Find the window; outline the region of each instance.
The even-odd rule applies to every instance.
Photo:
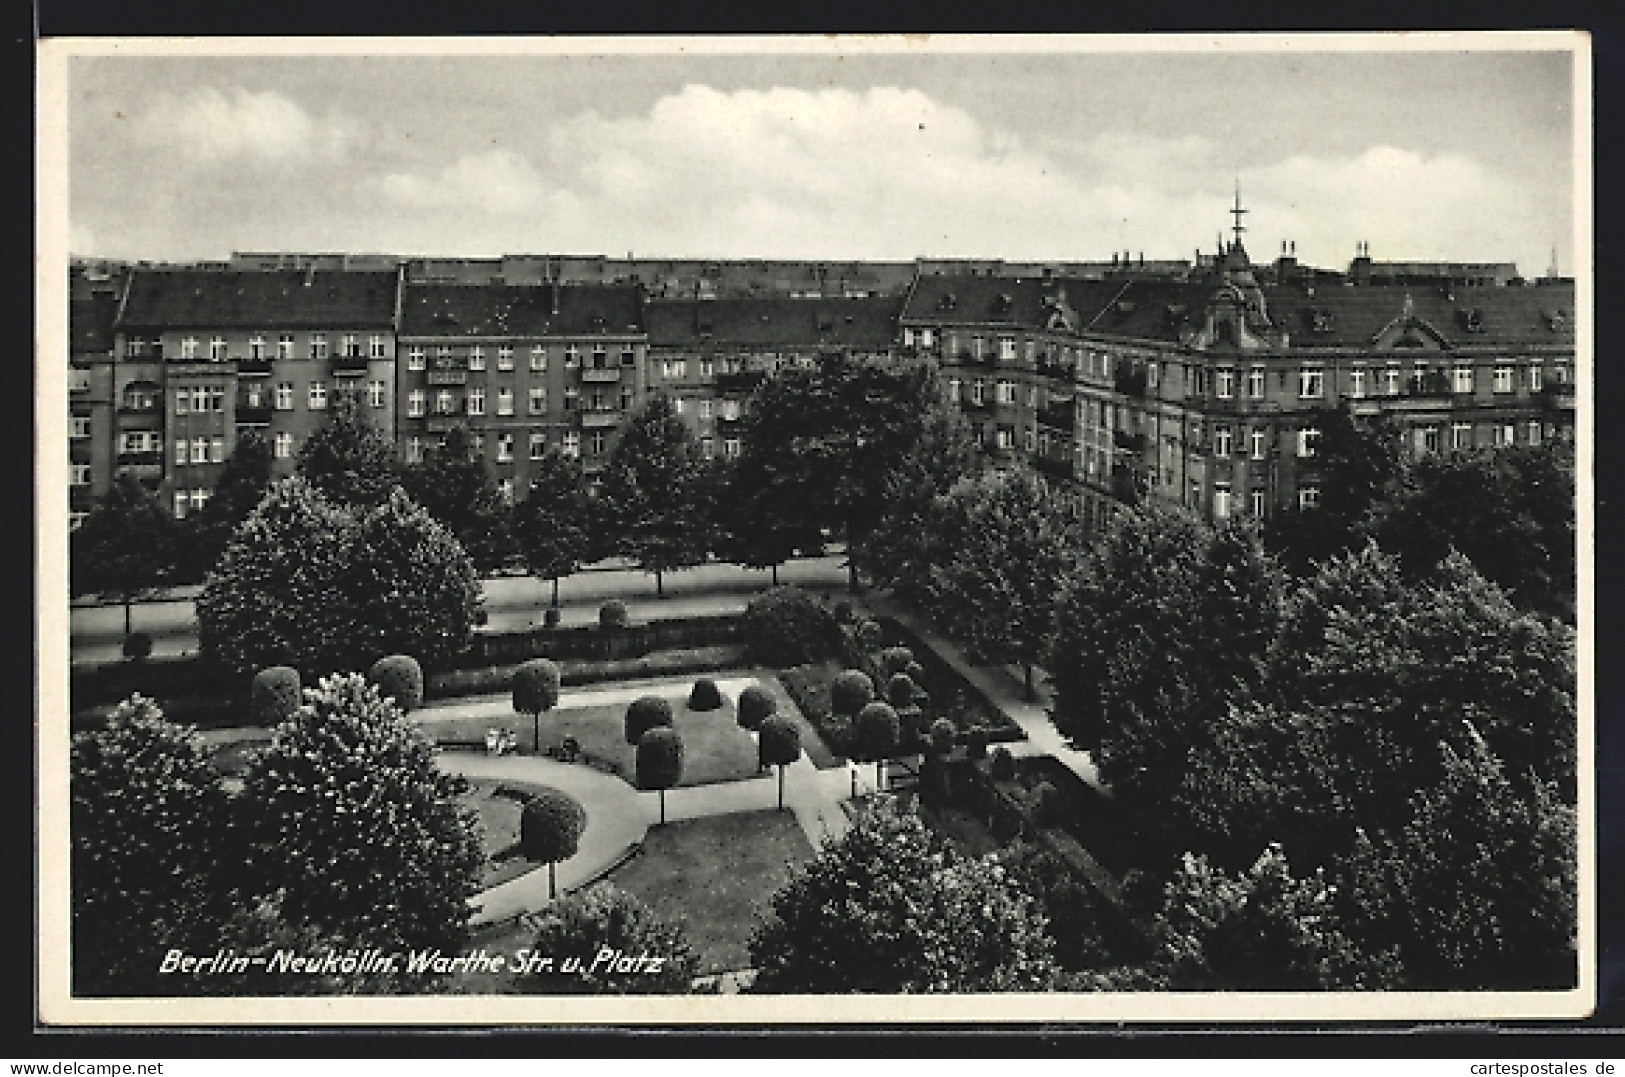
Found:
[[[721,417],[726,421],[733,421],[738,419],[740,414],[740,406],[738,401],[729,399],[722,402],[721,409]]]
[[[453,349],[450,345],[442,345],[437,347],[436,352],[436,369],[450,369],[455,367]]]
[[[1498,393],[1512,393],[1515,387],[1514,368],[1509,365],[1495,367],[1493,377],[1493,392]]]
[[[543,387],[532,386],[529,390],[529,412],[533,415],[544,414],[547,410],[547,390]]]
[[[1265,513],[1265,493],[1261,490],[1254,490],[1249,492],[1249,509],[1252,516],[1262,518]]]
[[[426,393],[422,390],[412,390],[408,397],[408,416],[416,418],[424,416],[426,405]]]
[[[1009,337],[1001,337],[998,341],[998,358],[1003,361],[1010,361],[1016,359],[1016,343],[1014,339]]]
[[[514,480],[510,477],[504,477],[498,484],[498,493],[504,504],[512,505],[514,501]]]
[[[1473,428],[1471,423],[1461,422],[1453,422],[1451,426],[1451,433],[1450,446],[1452,450],[1472,448],[1472,440]]]
[[[79,368],[70,368],[68,379],[70,392],[87,392],[90,388],[91,379],[89,371]]]
[[[372,335],[369,341],[369,355],[371,359],[387,359],[387,341],[385,337],[380,335]]]
[[[1250,368],[1247,378],[1247,393],[1249,398],[1257,400],[1263,399],[1265,392],[1265,370],[1260,365]]]
[[[211,492],[205,488],[198,488],[190,491],[189,496],[190,508],[194,511],[201,510],[206,504],[209,499]]]
[[[528,440],[529,456],[530,460],[539,460],[545,457],[547,445],[545,434],[531,432]]]
[[[564,365],[567,370],[579,367],[580,363],[580,349],[578,344],[572,342],[565,344],[564,351]]]
[[[497,395],[497,415],[502,416],[512,416],[514,412],[514,397],[513,390],[509,387],[499,387]]]
[[[623,386],[620,391],[619,396],[619,401],[620,409],[624,411],[629,411],[633,409],[634,405],[634,394],[633,389],[629,386]]]
[[[225,389],[221,387],[213,387],[208,390],[208,410],[217,413],[223,413],[225,409]]]
[[[420,346],[413,346],[409,348],[407,370],[415,372],[420,372],[426,370],[426,360],[425,349]]]
[[[1440,428],[1435,425],[1428,425],[1420,429],[1420,445],[1425,452],[1435,453],[1439,451],[1441,435]]]
[[[1297,456],[1304,458],[1311,458],[1316,455],[1320,433],[1318,429],[1313,427],[1304,427],[1299,430],[1297,436]]]
[[[603,455],[606,450],[607,444],[606,434],[601,430],[595,430],[591,436],[590,441],[590,452],[594,457]]]
[[[184,360],[195,360],[197,357],[199,342],[198,338],[194,337],[186,337],[181,342],[181,358]]]
[[[205,438],[200,437],[194,439],[191,443],[191,454],[190,459],[192,464],[200,464],[208,462],[209,441]]]
[[[497,437],[497,445],[496,460],[500,463],[511,462],[513,458],[514,436],[511,432],[502,432]]]
[[[190,411],[191,391],[186,388],[181,388],[176,390],[175,403],[175,415],[187,415]]]
[[[358,335],[351,333],[343,335],[341,343],[342,355],[349,358],[356,358],[361,356],[361,348]]]
[[[288,333],[279,334],[278,345],[278,359],[288,360],[293,358],[295,345],[294,336]]]
[[[294,386],[291,382],[283,382],[276,385],[274,397],[274,409],[285,411],[292,410]]]
[[[1215,427],[1213,441],[1213,452],[1216,457],[1227,458],[1232,455],[1232,431],[1228,425],[1220,425]]]
[[[714,458],[714,446],[712,437],[702,437],[700,440],[701,453],[703,458],[708,460]]]
[[[224,337],[215,336],[211,338],[209,346],[209,358],[211,362],[224,362],[228,357],[227,342]]]
[[[1538,365],[1531,365],[1528,369],[1528,383],[1530,392],[1537,393],[1542,391],[1542,366]]]
[[[714,360],[708,357],[698,359],[698,373],[701,378],[710,378],[714,376]]]
[[[472,456],[479,459],[483,459],[484,453],[484,433],[474,433],[469,436],[469,449]],[[444,439],[441,439],[440,444],[444,445]]]
[[[208,408],[208,393],[205,387],[199,386],[191,389],[191,410],[195,413],[204,413]]]
[[[736,458],[740,455],[741,447],[741,440],[737,437],[725,437],[723,443],[723,453],[724,457],[729,459]]]
[[[1231,514],[1231,485],[1227,482],[1217,482],[1214,489],[1213,514],[1215,518],[1221,520],[1228,519]]]
[[[177,490],[174,495],[174,514],[177,519],[181,519],[185,518],[187,510],[188,498],[185,491]]]
[[[682,397],[676,397],[673,401],[673,413],[680,416],[685,414],[686,405],[687,401]]]
[[[948,396],[950,401],[956,405],[960,403],[961,399],[961,382],[958,377],[948,379]]]
[[[90,485],[90,464],[71,464],[70,469],[70,485],[78,487]]]
[[[327,406],[327,388],[325,382],[315,381],[310,383],[308,394],[308,406],[310,410],[324,410]]]
[[[672,376],[676,378],[686,378],[686,359],[678,359],[672,362]]]
[[[1537,446],[1541,444],[1542,438],[1542,425],[1540,421],[1533,420],[1528,423],[1528,444],[1532,446]]]
[[[277,432],[274,437],[273,449],[274,457],[280,459],[286,459],[292,456],[293,437],[289,432]]]
[[[1234,395],[1234,370],[1227,368],[1219,368],[1215,374],[1215,394],[1218,399],[1232,399]],[[1148,383],[1151,387],[1155,387],[1155,377],[1148,377]],[[1148,373],[1156,369],[1157,364],[1153,363],[1148,365]]]
[[[471,416],[483,416],[485,412],[485,389],[479,385],[469,388],[466,399],[467,414]]]
[[[1317,399],[1323,396],[1323,371],[1318,368],[1306,368],[1300,369],[1299,396],[1304,399]]]
[[[486,361],[483,346],[475,345],[470,348],[468,358],[468,370],[473,371],[484,371],[486,367]]]
[[[564,456],[576,459],[580,454],[580,434],[575,431],[566,431],[563,435],[561,445],[561,451]]]
[[[325,334],[319,333],[311,334],[309,354],[312,360],[325,360],[328,356],[328,348]]]
[[[85,511],[71,511],[68,515],[68,528],[70,533],[79,529],[89,514]]]
[[[1024,431],[1023,436],[1023,447],[1025,452],[1032,455],[1036,450],[1036,440],[1035,431],[1029,429]]]
[[[531,348],[529,365],[532,372],[545,372],[547,368],[547,358],[545,347],[539,343]]]
[[[497,369],[500,371],[513,371],[513,345],[503,344],[498,347],[498,356]]]
[[[1362,368],[1356,368],[1350,371],[1350,395],[1355,398],[1362,398],[1366,396],[1366,371]]]
[[[1314,509],[1318,507],[1320,490],[1314,485],[1305,485],[1298,490],[1298,503],[1300,509]]]
[[[1400,394],[1401,371],[1397,364],[1388,366],[1384,371],[1383,394],[1389,396],[1396,396]]]
[[[1268,432],[1266,428],[1257,427],[1250,430],[1250,455],[1253,460],[1265,460],[1268,441]]]
[[[223,463],[225,456],[225,452],[224,439],[220,437],[211,438],[209,453],[209,462],[214,463]]]
[[[1002,426],[998,428],[996,436],[996,445],[998,449],[1007,450],[1013,448],[1013,432],[1010,428]]]
[[[1500,423],[1492,426],[1492,438],[1494,447],[1504,447],[1514,444],[1516,439],[1514,423]]]
[[[1459,365],[1452,368],[1452,392],[1457,394],[1472,393],[1474,389],[1473,367],[1469,366]]]
[[[80,416],[76,415],[70,417],[70,439],[75,440],[82,440],[91,437],[91,418],[87,416]]]
[[[423,456],[423,449],[422,438],[414,435],[408,439],[406,450],[406,462],[412,464],[421,463]]]
[[[708,419],[712,418],[712,401],[709,399],[701,399],[698,403],[698,410],[699,418],[704,419]]]
[[[371,381],[367,389],[369,406],[376,409],[384,408],[386,387],[383,381]]]
[[[922,347],[930,347],[933,343],[933,330],[929,328],[923,328],[919,330],[919,342]]]
[[[623,344],[620,358],[620,362],[623,367],[633,367],[636,363],[636,354],[634,346],[630,344]]]
[[[249,354],[251,359],[256,360],[264,360],[266,357],[266,342],[263,334],[257,333],[250,339],[249,348]]]
[[[175,451],[174,458],[174,462],[176,466],[183,466],[188,464],[189,460],[189,444],[187,440],[183,438],[175,440],[174,447]]]
[[[603,369],[606,364],[606,351],[605,346],[601,343],[597,343],[593,344],[592,365],[594,369]]]
[[[984,384],[981,380],[976,380],[971,383],[971,403],[976,406],[981,406],[984,402]]]
[[[567,386],[564,393],[564,409],[567,413],[579,410],[579,390],[572,386]]]
[[[449,390],[442,390],[437,393],[436,400],[436,413],[442,415],[452,415],[457,411],[455,394]]]

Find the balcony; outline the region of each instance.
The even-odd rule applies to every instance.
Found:
[[[1554,383],[1545,384],[1538,395],[1543,405],[1551,410],[1573,410],[1575,406],[1575,386],[1571,383]]]
[[[146,450],[122,451],[117,454],[116,462],[120,466],[155,465],[162,467],[163,453],[161,449],[150,449]]]
[[[258,403],[252,404],[242,401],[238,401],[235,407],[235,420],[240,425],[266,426],[271,422],[273,407],[268,403]]]
[[[368,358],[360,352],[348,355],[335,355],[330,360],[330,369],[335,376],[346,377],[355,377],[364,376],[368,370]]]
[[[617,410],[603,409],[599,410],[585,409],[577,413],[580,417],[580,425],[585,428],[610,428],[620,425],[623,413]]]
[[[1412,375],[1406,382],[1405,396],[1427,398],[1442,397],[1449,398],[1452,394],[1449,377],[1442,371],[1429,371]]]
[[[445,433],[465,424],[461,417],[450,415],[437,414],[425,418],[425,430],[429,433]]]
[[[427,384],[431,386],[460,386],[466,384],[468,376],[468,371],[459,369],[437,369],[426,372]]]
[[[1074,478],[1071,460],[1066,459],[1054,459],[1042,456],[1034,456],[1031,461],[1034,468],[1039,472],[1051,478],[1069,481]]]
[[[1073,401],[1067,401],[1053,403],[1049,406],[1038,410],[1037,419],[1040,424],[1062,430],[1071,430],[1075,427],[1076,415]]]
[[[1126,452],[1140,453],[1144,451],[1146,446],[1146,438],[1144,434],[1129,433],[1125,431],[1118,430],[1113,432],[1113,441],[1116,448]]]
[[[1114,370],[1114,387],[1117,392],[1130,397],[1145,398],[1147,389],[1147,376],[1144,368],[1124,367],[1120,366]]]
[[[583,367],[581,371],[581,381],[588,383],[615,383],[621,380],[621,372],[618,367],[607,367],[601,368]]]
[[[237,373],[241,376],[253,376],[257,377],[268,376],[272,373],[273,360],[269,358],[240,358],[236,360]]]
[[[722,392],[731,392],[748,393],[753,392],[767,377],[766,371],[735,371],[718,373],[715,378],[716,388]]]

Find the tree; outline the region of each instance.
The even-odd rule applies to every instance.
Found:
[[[545,787],[524,804],[521,814],[520,850],[528,860],[547,862],[549,870],[549,899],[556,898],[556,864],[575,855],[587,820],[585,809],[577,800],[561,790]]]
[[[274,727],[291,718],[301,704],[302,698],[301,684],[298,670],[287,666],[273,666],[261,670],[253,676],[250,693],[250,715],[255,724],[269,728]]]
[[[419,463],[406,465],[401,472],[402,485],[410,497],[455,536],[481,574],[489,573],[507,565],[515,545],[509,529],[510,510],[483,460],[475,454],[468,428],[460,425],[449,430],[440,444],[432,447]]]
[[[214,952],[220,923],[231,904],[226,866],[232,858],[225,831],[228,802],[206,746],[193,730],[169,723],[152,700],[135,695],[118,706],[103,729],[74,736],[70,759],[70,809],[73,991],[77,995],[168,994],[172,989],[156,973],[163,955],[171,949]]]
[[[759,733],[759,761],[762,766],[778,766],[778,807],[782,812],[784,804],[784,781],[785,767],[795,762],[801,756],[800,728],[789,717],[774,714],[767,717],[761,722]]]
[[[392,700],[404,715],[418,708],[422,704],[424,686],[422,668],[415,659],[407,655],[389,655],[377,660],[371,667],[368,674],[368,680],[377,687],[381,695]]]
[[[350,612],[349,629],[352,646],[364,660],[395,652],[411,654],[432,668],[466,651],[482,600],[479,580],[472,562],[454,536],[396,487],[382,503],[363,515],[351,539],[343,577]]]
[[[540,753],[539,725],[540,715],[556,706],[560,698],[561,675],[557,665],[548,659],[539,658],[523,662],[514,673],[512,693],[512,705],[515,712],[533,716],[533,750]]]
[[[175,557],[176,521],[134,475],[122,474],[69,538],[72,586],[75,593],[102,593],[120,596],[125,607],[124,634],[129,635],[132,629],[132,602],[163,583]]]
[[[289,665],[311,676],[352,665],[349,609],[340,587],[356,522],[350,513],[334,505],[296,476],[274,484],[264,500],[239,527],[214,570],[209,574],[196,604],[201,651],[244,677],[269,665]]]
[[[1398,952],[1407,989],[1490,990],[1549,990],[1575,986],[1577,974],[1577,815],[1545,782],[1519,786],[1506,777],[1503,764],[1480,738],[1471,738],[1462,750],[1443,744],[1443,780],[1412,799],[1413,817],[1396,833],[1364,835],[1345,864],[1345,886],[1352,908],[1351,921],[1365,949]]]
[[[830,693],[831,710],[835,715],[850,719],[856,718],[860,711],[874,699],[874,685],[868,675],[858,670],[844,670],[831,681]]]
[[[329,409],[326,422],[307,438],[298,455],[295,472],[330,500],[342,506],[371,508],[384,502],[400,480],[395,450],[389,439],[368,421],[353,398],[340,394]]]
[[[1356,423],[1348,411],[1335,409],[1322,413],[1314,460],[1320,476],[1318,504],[1312,508],[1278,510],[1271,518],[1265,537],[1271,551],[1289,571],[1299,576],[1311,575],[1319,562],[1359,546],[1366,536],[1372,513],[1390,497],[1404,469],[1397,430],[1383,418]]]
[[[616,537],[617,551],[656,576],[657,594],[663,598],[663,573],[700,565],[709,549],[710,524],[698,516],[701,470],[698,446],[687,425],[677,416],[669,399],[656,396],[628,422],[606,466],[600,499],[605,521]]]
[[[657,726],[647,729],[638,740],[635,763],[637,786],[643,790],[658,789],[660,804],[660,824],[665,824],[665,791],[676,786],[681,780],[683,761],[683,744],[676,730],[670,726]]]
[[[821,598],[799,587],[787,586],[773,588],[753,598],[746,608],[743,633],[753,659],[763,665],[784,668],[823,660],[837,654],[840,629],[833,612]]]
[[[476,891],[483,858],[476,816],[456,799],[468,788],[465,781],[437,768],[431,744],[405,720],[399,708],[357,673],[323,679],[292,718],[274,732],[271,744],[249,764],[239,805],[239,843],[255,893],[280,896],[282,914],[294,922],[388,952],[420,947],[456,948],[464,939],[470,910],[466,900]]]
[[[513,982],[520,992],[539,994],[687,994],[700,968],[679,924],[660,917],[636,897],[607,883],[600,883],[554,902],[534,915],[535,929],[531,952],[553,959],[550,967],[519,971]]]
[[[851,828],[798,868],[772,899],[771,910],[755,932],[749,949],[758,974],[752,990],[761,993],[898,993],[1038,990],[1048,986],[1054,970],[1044,918],[1033,900],[994,857],[965,859],[932,835],[915,815],[901,811],[890,797],[882,797],[856,817]]]
[[[853,727],[853,757],[860,761],[874,761],[876,766],[876,789],[880,789],[883,764],[897,748],[902,730],[897,710],[887,703],[875,701],[868,704],[857,714]]]
[[[628,706],[624,723],[624,739],[628,745],[637,746],[647,731],[658,726],[673,726],[673,709],[670,701],[660,696],[646,695],[636,699]]]
[[[262,500],[272,481],[272,450],[265,438],[251,428],[239,431],[236,445],[202,510],[187,517],[182,527],[183,568],[188,580],[200,580],[219,560],[236,530]]]
[[[736,702],[736,721],[739,726],[749,731],[759,731],[764,721],[777,711],[777,701],[769,691],[760,685],[752,684],[741,691]]]
[[[579,460],[565,455],[550,447],[541,461],[532,461],[532,482],[527,496],[513,507],[511,528],[514,538],[530,572],[552,582],[551,606],[559,606],[559,579],[576,572],[587,557],[592,529],[593,509]]]
[[[787,484],[774,482],[770,457],[746,454],[732,461],[719,461],[725,469],[724,494],[718,503],[721,532],[720,554],[735,563],[771,571],[772,587],[779,587],[778,568],[800,551],[822,549],[822,536],[818,528],[807,521],[796,504],[799,494]]]
[[[950,635],[963,642],[974,661],[990,664],[1021,664],[1029,698],[1036,698],[1032,667],[1042,660],[1052,635],[1055,611],[1064,583],[1088,546],[1081,498],[1065,489],[1053,489],[1033,472],[1017,469],[962,481],[937,502],[926,524],[935,534],[940,554],[921,586],[933,619]]]

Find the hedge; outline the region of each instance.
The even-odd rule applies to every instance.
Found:
[[[397,654],[380,658],[372,666],[368,674],[368,680],[378,687],[380,695],[393,699],[403,713],[408,713],[420,706],[423,700],[424,692],[423,672],[418,662],[410,656]]]
[[[508,632],[476,632],[469,650],[458,660],[457,669],[513,664],[531,658],[611,660],[639,658],[657,651],[698,648],[744,641],[743,616],[736,614],[717,617],[673,618],[617,627],[592,626],[540,627]]]

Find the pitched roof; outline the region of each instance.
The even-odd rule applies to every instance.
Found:
[[[576,336],[603,333],[643,333],[644,324],[642,292],[634,286],[606,285],[407,284],[403,295],[400,333],[402,337],[475,337]],[[556,294],[558,311],[553,312]]]
[[[885,350],[895,340],[896,322],[904,300],[900,295],[856,298],[721,298],[713,300],[673,299],[650,299],[646,306],[651,346],[698,347],[709,343],[728,346],[811,346],[825,345],[871,350]]]
[[[113,329],[118,310],[118,295],[99,293],[84,297],[71,299],[69,307],[70,354],[106,353],[111,351],[114,341]]]
[[[1265,288],[1269,314],[1274,324],[1290,333],[1293,348],[1369,346],[1385,328],[1405,318],[1407,303],[1412,317],[1433,330],[1454,348],[1518,345],[1556,345],[1572,347],[1575,342],[1573,285],[1511,286],[1456,286],[1448,297],[1438,286],[1375,285],[1318,288],[1311,297],[1300,288],[1284,286]]]
[[[392,271],[235,271],[172,269],[142,269],[135,271],[119,327],[153,329],[178,328],[386,328],[393,323],[397,275]]]

